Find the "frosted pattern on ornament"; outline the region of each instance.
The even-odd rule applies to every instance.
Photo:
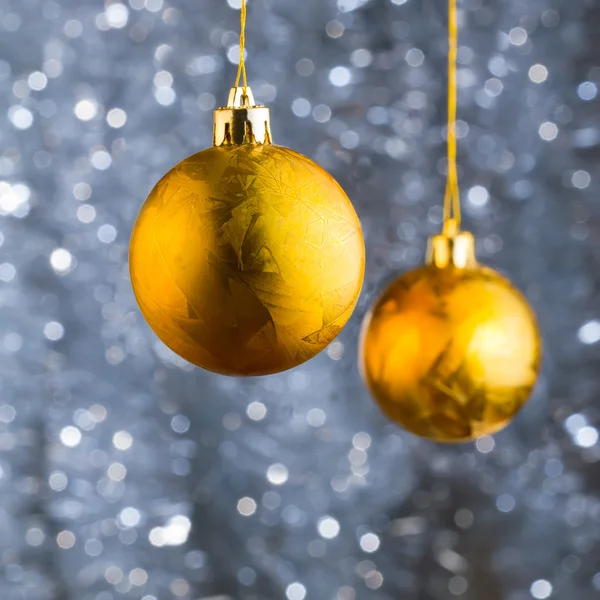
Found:
[[[140,212],[131,240],[130,263],[133,288],[144,316],[163,342],[186,360],[212,371],[234,375],[257,375],[283,371],[304,362],[323,350],[338,334],[354,310],[361,288],[364,269],[364,247],[360,224],[351,203],[333,178],[309,159],[293,151],[277,146],[246,145],[232,148],[209,148],[181,162],[157,184]]]

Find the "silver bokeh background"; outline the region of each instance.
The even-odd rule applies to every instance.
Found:
[[[506,432],[466,446],[440,446],[417,439],[384,420],[363,387],[356,368],[356,340],[361,317],[386,280],[422,261],[427,236],[439,230],[445,170],[446,2],[429,0],[250,0],[248,15],[248,71],[255,97],[271,107],[274,141],[307,154],[329,169],[346,189],[363,220],[369,264],[363,295],[353,320],[329,350],[295,371],[268,378],[234,381],[187,366],[157,341],[139,314],[128,282],[127,247],[132,223],[143,200],[158,178],[179,160],[211,143],[212,109],[223,102],[234,79],[238,39],[239,0],[0,0],[0,563],[1,600],[227,600],[452,600],[594,599],[600,595],[600,447],[598,443],[600,373],[600,182],[599,155],[600,6],[591,0],[462,0],[459,62],[459,160],[466,226],[476,233],[480,259],[510,276],[537,309],[546,344],[543,376],[532,400]]]

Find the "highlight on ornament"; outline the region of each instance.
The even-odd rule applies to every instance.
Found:
[[[462,442],[499,431],[510,422],[530,396],[539,374],[542,346],[535,315],[526,300],[510,282],[497,272],[478,263],[475,254],[475,242],[471,233],[460,231],[460,202],[456,162],[456,65],[457,33],[456,0],[450,0],[449,42],[448,145],[448,176],[444,206],[444,225],[442,233],[430,238],[427,265],[402,275],[393,281],[376,301],[364,320],[360,344],[360,366],[363,377],[379,406],[388,417],[416,435],[442,442]]]
[[[231,89],[227,106],[215,110],[213,146],[180,162],[159,181],[144,204],[135,223],[130,244],[130,270],[132,286],[142,313],[157,336],[170,348],[189,362],[216,373],[234,376],[266,375],[293,368],[318,354],[337,336],[355,309],[364,276],[364,244],[360,223],[352,204],[338,183],[324,170],[304,155],[273,144],[268,109],[255,103],[251,89],[247,86],[244,56],[244,29],[247,9],[243,1],[241,14],[240,61],[235,88]]]

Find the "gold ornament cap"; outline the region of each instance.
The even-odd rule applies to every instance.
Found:
[[[234,146],[246,144],[271,144],[270,114],[268,106],[256,105],[251,89],[247,87],[233,87],[230,91],[227,106],[217,108],[214,112],[214,125],[213,146],[217,147],[224,146]]]
[[[442,233],[429,239],[427,254],[427,263],[438,268],[445,268],[450,266],[458,268],[467,268],[476,266],[477,262],[475,252],[475,241],[474,237],[471,233],[459,231],[455,219],[450,219],[445,225]]]

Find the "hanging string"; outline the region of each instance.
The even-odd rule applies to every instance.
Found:
[[[457,13],[457,0],[449,0],[448,35],[449,44],[448,61],[448,116],[447,139],[447,182],[444,201],[444,229],[447,233],[449,229],[458,230],[460,226],[461,216],[460,198],[458,182],[457,165],[456,115],[457,111],[457,76],[456,72],[458,32]]]
[[[245,50],[245,38],[246,16],[246,0],[241,0],[240,25],[241,25],[240,32],[240,44],[239,42],[240,54],[239,63],[235,85],[235,87],[239,87],[240,79],[241,77],[243,81],[244,94],[246,94],[247,84],[246,67],[244,58]]]

